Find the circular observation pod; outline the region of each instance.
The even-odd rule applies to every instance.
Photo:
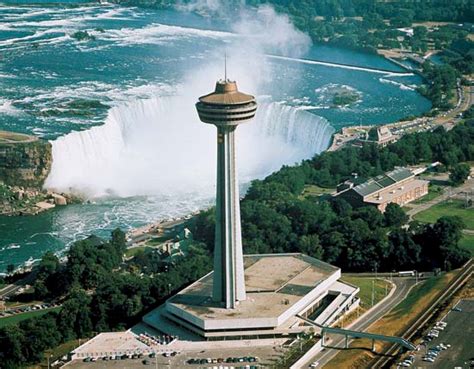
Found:
[[[196,105],[200,120],[205,123],[213,124],[219,126],[231,126],[246,122],[254,117],[257,109],[257,104],[254,96],[245,94],[238,91],[236,82],[225,80],[221,80],[216,83],[215,91],[209,94],[200,97]]]

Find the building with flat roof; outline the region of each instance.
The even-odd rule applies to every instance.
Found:
[[[392,133],[392,131],[388,127],[382,126],[380,127],[374,127],[367,131],[363,138],[359,139],[355,144],[357,145],[370,144],[370,143],[380,145],[378,146],[384,147],[392,143],[396,142],[399,138],[399,136]]]
[[[370,179],[363,183],[355,185],[350,181],[346,181],[338,186],[336,196],[342,198],[347,201],[354,207],[358,207],[368,205],[376,206],[380,211],[384,212],[386,207],[389,203],[396,203],[402,206],[427,194],[428,190],[429,181],[417,179],[414,172],[407,168],[396,168],[394,170]]]
[[[208,274],[167,300],[165,304],[146,315],[143,320],[146,324],[169,335],[179,335],[179,329],[184,329],[204,339],[213,340],[249,337],[261,338],[268,337],[294,336],[313,327],[304,320],[309,317],[315,320],[318,324],[327,325],[333,322],[348,310],[356,306],[359,301],[356,296],[358,288],[339,281],[341,272],[339,268],[303,254],[267,254],[265,255],[245,255],[244,260],[245,284],[247,298],[232,309],[228,309],[216,303],[212,298],[213,272]],[[167,320],[169,324],[163,324],[163,320]]]

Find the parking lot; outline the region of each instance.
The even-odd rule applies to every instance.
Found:
[[[218,350],[204,350],[193,352],[180,353],[175,356],[166,357],[161,354],[151,358],[146,355],[136,359],[112,360],[103,360],[99,358],[96,362],[85,362],[82,360],[76,360],[68,364],[67,368],[82,369],[107,368],[119,369],[150,368],[193,368],[197,369],[228,368],[254,369],[267,367],[273,364],[282,353],[282,349],[270,347],[252,347],[248,348],[241,348]],[[248,357],[257,358],[257,361],[247,361],[225,362],[229,358],[250,358]],[[205,363],[190,364],[189,360],[200,360],[203,359],[211,359],[211,363]],[[216,362],[221,358],[223,362]]]
[[[461,300],[455,306],[441,321],[447,323],[444,329],[439,331],[439,335],[428,342],[423,343],[420,350],[416,353],[414,364],[410,367],[423,369],[426,368],[446,369],[461,368],[474,368],[474,365],[469,365],[474,358],[474,322],[474,300]],[[428,357],[426,353],[440,345],[450,346],[449,348],[440,350],[433,362],[425,361],[422,359]]]
[[[46,303],[40,303],[42,304],[28,305],[23,305],[10,308],[5,308],[5,310],[1,311],[0,312],[0,318],[4,317],[8,317],[19,314],[39,310],[41,310],[53,308],[59,306],[58,304]]]

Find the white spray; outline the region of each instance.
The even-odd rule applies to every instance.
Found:
[[[255,10],[243,10],[233,31],[241,35],[207,56],[207,62],[190,71],[173,96],[159,96],[146,100],[139,100],[111,109],[104,125],[85,131],[72,133],[53,141],[53,168],[45,186],[65,191],[73,190],[85,193],[92,197],[110,194],[122,197],[140,195],[172,196],[178,202],[194,193],[213,195],[214,190],[216,155],[215,150],[215,129],[199,122],[194,105],[198,96],[212,91],[216,79],[223,77],[223,53],[228,52],[228,76],[238,81],[239,89],[259,96],[262,84],[272,80],[272,69],[266,62],[264,55],[271,52],[298,58],[310,44],[309,38],[294,28],[286,16],[277,15],[271,7],[264,6]],[[239,127],[237,136],[239,172],[242,182],[267,175],[284,164],[292,164],[322,151],[327,147],[333,130],[327,121],[310,113],[275,103],[259,101],[260,105],[255,121]]]

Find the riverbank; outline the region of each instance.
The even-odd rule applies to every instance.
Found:
[[[423,116],[397,122],[383,124],[376,127],[381,129],[386,128],[394,137],[395,141],[405,134],[427,131],[431,131],[441,126],[448,130],[452,129],[462,119],[462,113],[468,110],[472,104],[472,95],[474,92],[473,86],[462,86],[458,85],[457,92],[457,102],[455,107],[445,112],[440,112],[435,116]],[[327,151],[335,151],[340,149],[346,145],[358,144],[362,144],[370,129],[374,127],[373,125],[360,125],[349,127],[343,127],[340,132],[336,132],[333,136],[332,144]]]
[[[64,206],[71,203],[76,203],[80,202],[80,199],[71,195],[63,193],[61,194],[48,190],[32,188],[26,188],[18,186],[10,186],[0,183],[0,215],[9,216],[13,216],[36,215],[44,211],[52,209],[58,206]]]

